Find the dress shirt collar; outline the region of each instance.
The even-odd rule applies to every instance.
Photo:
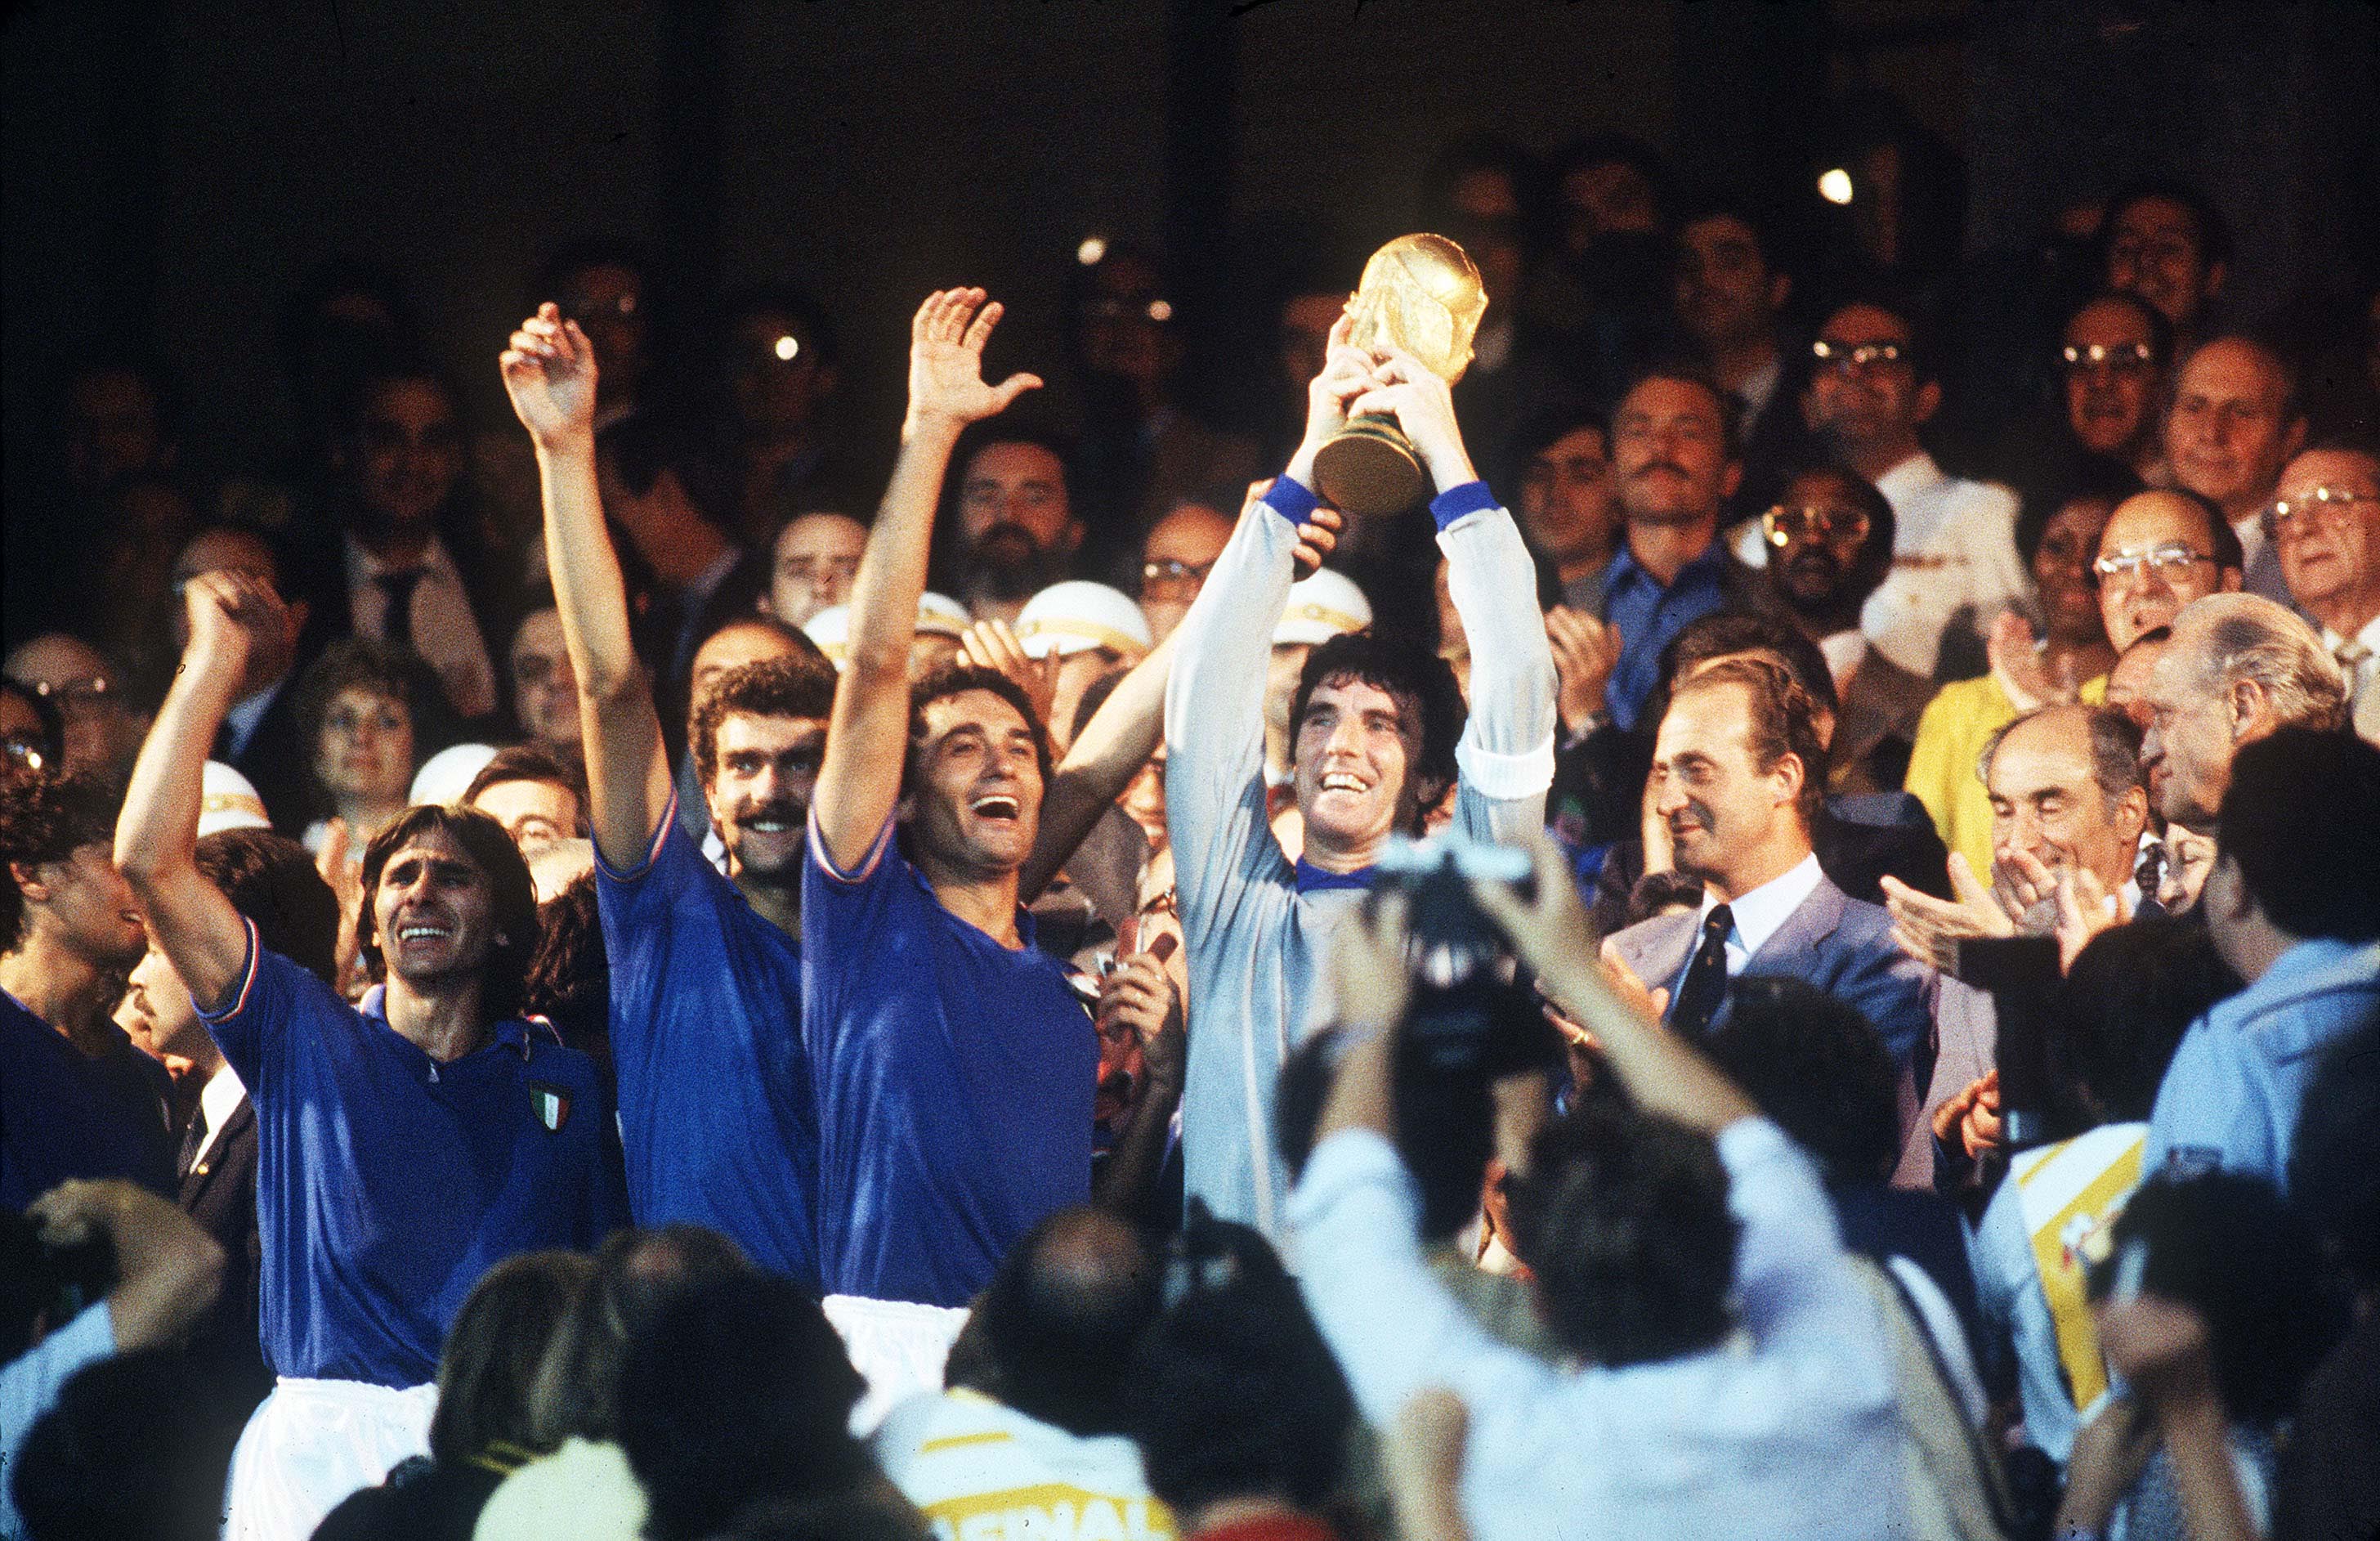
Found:
[[[460,587],[460,573],[440,538],[433,534],[428,539],[418,564],[382,558],[366,548],[350,534],[345,538],[347,579],[350,589],[365,587],[382,575],[418,571],[436,580]]]
[[[285,673],[282,677],[232,705],[225,712],[225,724],[229,734],[230,756],[235,757],[245,752],[261,720],[286,684],[289,676]]]
[[[1948,480],[1931,455],[1921,449],[1876,478],[1874,484],[1897,512],[1904,506],[1904,500],[1925,497]]]
[[[1772,352],[1767,361],[1751,374],[1733,393],[1742,404],[1742,427],[1746,436],[1769,407],[1781,377],[1781,354]]]
[[[1602,590],[1607,605],[1614,594],[1624,587],[1642,585],[1661,595],[1695,582],[1718,584],[1727,569],[1728,554],[1723,543],[1715,537],[1710,545],[1682,566],[1674,581],[1665,586],[1633,556],[1633,550],[1623,541],[1604,574]]]
[[[1810,897],[1824,878],[1814,851],[1783,874],[1729,902],[1734,924],[1729,940],[1730,946],[1740,946],[1746,959],[1756,954],[1793,912]],[[1698,915],[1698,921],[1706,920],[1719,901],[1706,890]]]
[[[2366,649],[2373,657],[2380,657],[2380,615],[2376,615],[2360,629],[2352,640]],[[2335,655],[2349,641],[2326,625],[2321,629],[2321,638],[2325,649]],[[2350,680],[2350,685],[2351,695],[2354,682]]]
[[[244,1086],[232,1067],[226,1062],[218,1066],[200,1093],[200,1109],[205,1122],[201,1143],[191,1158],[193,1165],[203,1160],[207,1153],[217,1142],[227,1122],[246,1094]]]

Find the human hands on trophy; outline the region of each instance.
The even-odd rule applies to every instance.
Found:
[[[1303,438],[1287,468],[1287,475],[1308,488],[1316,487],[1314,459],[1320,447],[1348,426],[1349,403],[1380,382],[1372,355],[1348,342],[1354,319],[1343,311],[1329,332],[1324,367],[1308,386],[1308,411]]]
[[[1413,354],[1390,344],[1373,358],[1373,372],[1377,382],[1346,407],[1351,417],[1377,413],[1393,416],[1429,472],[1437,491],[1443,492],[1478,479],[1463,443],[1451,400],[1450,384]]]

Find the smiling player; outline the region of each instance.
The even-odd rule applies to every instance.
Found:
[[[186,594],[192,629],[184,661],[139,758],[116,831],[116,861],[145,906],[157,946],[173,965],[256,1108],[262,1346],[282,1381],[252,1420],[233,1468],[231,1534],[307,1534],[334,1502],[424,1445],[442,1340],[471,1288],[491,1265],[516,1252],[550,1247],[590,1248],[625,1218],[609,1104],[592,1062],[517,1013],[539,927],[528,869],[500,824],[480,812],[418,806],[376,834],[364,854],[358,940],[376,984],[357,1009],[301,965],[259,947],[256,929],[194,863],[204,760],[258,639],[284,625],[279,600],[252,576],[224,571],[192,578]]]
[[[1286,1178],[1273,1151],[1271,1098],[1282,1058],[1326,1008],[1319,976],[1390,833],[1416,833],[1422,814],[1458,783],[1457,822],[1473,840],[1513,840],[1539,829],[1553,767],[1554,671],[1527,551],[1512,520],[1472,470],[1444,382],[1402,352],[1376,358],[1348,345],[1342,318],[1320,375],[1311,383],[1305,436],[1284,474],[1249,508],[1183,623],[1167,701],[1167,806],[1198,1027],[1190,1037],[1183,1115],[1186,1187],[1221,1217],[1273,1229]],[[1391,413],[1421,455],[1438,491],[1431,506],[1455,604],[1473,651],[1469,720],[1446,663],[1368,632],[1326,641],[1307,659],[1292,708],[1294,787],[1305,832],[1305,855],[1293,866],[1266,824],[1263,704],[1270,639],[1292,583],[1299,525],[1312,514],[1314,454],[1356,413]]]

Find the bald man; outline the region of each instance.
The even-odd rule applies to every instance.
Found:
[[[2263,516],[2292,600],[2320,626],[2322,641],[2342,667],[2351,699],[2350,715],[2359,736],[2380,742],[2380,456],[2368,448],[2340,444],[2318,447],[2296,455],[2283,473],[2277,500]]]
[[[2228,334],[2208,340],[2190,354],[2180,368],[2164,426],[2168,461],[2179,485],[2216,504],[2243,545],[2246,590],[2287,603],[2289,598],[2276,555],[2268,547],[2261,527],[2261,514],[2274,497],[2282,469],[2303,443],[2306,426],[2291,366],[2265,343]]]

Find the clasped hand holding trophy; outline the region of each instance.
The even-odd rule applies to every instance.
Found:
[[[1382,361],[1400,349],[1451,386],[1472,360],[1474,337],[1488,303],[1480,273],[1457,243],[1434,234],[1415,234],[1393,240],[1372,255],[1345,312],[1344,341]],[[1421,497],[1427,482],[1424,459],[1391,414],[1358,411],[1314,455],[1316,489],[1323,503],[1356,516],[1387,516],[1405,510]]]

